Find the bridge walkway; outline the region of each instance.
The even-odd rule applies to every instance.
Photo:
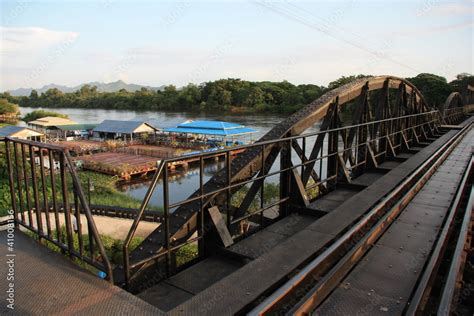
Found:
[[[430,253],[441,230],[455,196],[464,173],[471,159],[474,146],[474,128],[468,133],[428,181],[381,238],[376,242],[374,246],[365,256],[361,263],[354,268],[339,286],[315,312],[319,315],[357,315],[362,313],[400,315],[406,307],[406,303],[414,289],[422,273]]]
[[[289,274],[295,271],[313,257],[320,253],[348,227],[365,213],[450,139],[459,132],[458,128],[472,122],[474,118],[470,118],[454,129],[449,130],[443,135],[428,144],[421,144],[426,147],[413,148],[410,155],[390,162],[374,170],[375,176],[365,184],[356,182],[353,186],[359,188],[343,199],[339,199],[331,205],[332,210],[322,217],[316,216],[311,218],[311,205],[306,214],[306,223],[290,236],[276,236],[271,234],[272,226],[232,246],[228,251],[242,257],[247,260],[241,268],[234,268],[232,273],[220,279],[216,278],[197,293],[187,292],[187,297],[182,299],[182,303],[171,310],[170,314],[188,314],[195,310],[204,315],[214,315],[233,314],[248,310],[254,303],[263,297],[270,291],[286,280]],[[168,304],[173,298],[169,291],[165,296],[156,296],[154,291],[162,285],[158,283],[156,287],[142,293],[140,297],[161,308],[165,305],[167,310],[178,302]],[[173,290],[188,292],[185,288],[173,286]],[[320,214],[318,208],[313,204],[314,214]],[[272,237],[279,237],[275,243]],[[185,270],[182,274],[193,273]],[[293,223],[288,226],[291,231]]]
[[[2,279],[1,285],[2,301],[0,308],[0,314],[37,315],[134,315],[158,315],[163,314],[159,309],[147,303],[118,287],[113,285],[106,281],[101,279],[75,264],[62,255],[49,249],[18,230],[14,230],[13,250],[7,249],[7,231],[0,231],[0,253],[5,254],[4,260],[14,259],[14,270],[10,271],[14,277],[14,281],[7,281],[14,283],[14,310],[9,309],[6,305],[6,292],[8,283]],[[0,275],[8,277],[9,267],[3,262],[0,266]]]

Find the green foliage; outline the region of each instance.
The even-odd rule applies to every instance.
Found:
[[[135,92],[130,92],[123,90],[116,92],[98,92],[95,86],[86,85],[76,92],[64,93],[56,89],[50,89],[40,95],[33,90],[29,97],[12,97],[23,107],[69,108],[95,108],[118,109],[150,110],[197,111],[217,111],[252,112],[272,112],[287,113],[295,111],[314,100],[323,93],[325,88],[313,84],[299,85],[294,85],[286,81],[280,82],[253,82],[236,79],[222,79],[198,85],[191,84],[179,89],[172,85],[166,86],[163,90],[155,91],[144,88]],[[38,117],[25,117],[25,120],[32,120]]]
[[[414,84],[420,91],[423,95],[429,107],[438,107],[444,103],[446,99],[453,90],[451,86],[447,82],[447,80],[443,77],[432,74],[427,73],[423,73],[411,78],[407,78],[407,80]]]
[[[32,112],[25,115],[25,118],[24,116],[23,121],[28,122],[45,117],[55,117],[68,118],[68,116],[67,115],[51,111],[40,110],[36,110]]]
[[[369,75],[360,74],[358,75],[343,76],[336,80],[329,83],[328,89],[330,90],[334,89],[351,82],[355,80],[365,78],[371,77],[373,76]]]
[[[280,191],[279,184],[271,183],[265,183],[264,188],[264,205],[270,204],[276,201],[279,197]],[[244,186],[238,191],[232,195],[231,201],[231,205],[238,208],[243,201],[249,189],[249,186]],[[248,211],[252,212],[258,210],[260,207],[260,190],[256,195],[249,208]]]
[[[106,235],[100,235],[100,238],[104,247],[106,254],[110,261],[114,265],[123,265],[123,240],[115,239],[113,237]],[[90,254],[89,238],[89,234],[82,234],[82,242],[84,253]],[[133,237],[129,246],[129,250],[132,251],[143,242],[143,237]],[[62,244],[67,244],[67,237],[66,228],[63,224],[60,228],[59,240]],[[73,231],[73,249],[78,253],[80,248],[79,239],[79,235]],[[61,248],[54,243],[49,241],[45,241],[45,246],[56,252],[61,252]],[[96,242],[94,240],[94,256],[99,260],[99,253],[96,246]],[[37,235],[27,229],[26,233],[31,237],[37,239]],[[76,257],[75,262],[85,268],[92,268],[84,264],[82,264]],[[57,230],[52,230],[52,236],[56,241],[58,233]]]
[[[19,114],[19,110],[18,105],[10,102],[5,98],[0,98],[0,115],[12,115],[16,116]]]
[[[176,251],[176,258],[177,266],[180,266],[198,257],[198,248],[197,244],[188,244],[183,246]]]
[[[4,216],[7,215],[7,211],[11,208],[11,201],[9,187],[6,157],[5,154],[5,146],[3,142],[0,145],[0,216]]]
[[[118,206],[128,208],[133,208],[138,209],[140,206],[142,201],[132,197],[117,189],[117,178],[95,172],[87,171],[78,172],[79,179],[86,195],[88,195],[88,181],[90,180],[94,187],[94,189],[91,193],[91,204],[98,205]],[[152,210],[161,210],[161,208],[149,205],[147,209]]]
[[[467,73],[463,73],[457,75],[455,80],[454,80],[449,83],[453,90],[459,92],[464,93],[465,90],[468,85],[474,86],[474,76]]]
[[[277,82],[254,82],[231,78],[206,82],[199,85],[190,84],[179,89],[172,85],[166,86],[161,90],[155,91],[144,88],[135,92],[129,92],[123,89],[117,92],[98,92],[96,86],[84,85],[79,91],[68,93],[63,93],[56,88],[50,89],[40,95],[34,89],[29,96],[13,97],[7,92],[1,93],[0,97],[24,107],[69,108],[91,108],[144,110],[155,111],[227,111],[240,113],[245,112],[256,112],[291,113],[310,103],[326,92],[361,78],[372,77],[369,75],[359,74],[341,77],[329,83],[327,88],[318,85],[308,84],[295,85],[287,81]],[[451,91],[462,91],[468,83],[474,86],[474,77],[465,73],[458,75],[457,79],[448,84],[445,78],[436,75],[423,73],[413,78],[409,78],[425,96],[430,106],[442,104]],[[27,121],[35,118],[24,118]]]

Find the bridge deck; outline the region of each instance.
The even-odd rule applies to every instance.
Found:
[[[409,295],[411,294],[421,274],[429,253],[441,229],[442,224],[449,210],[464,172],[470,160],[474,143],[474,130],[471,130],[454,150],[392,225],[368,253],[360,264],[356,266],[340,285],[318,309],[316,313],[322,315],[357,315],[365,311],[371,314],[397,315],[402,313]]]
[[[0,253],[4,254],[13,253],[15,257],[4,257],[5,259],[13,258],[15,263],[14,268],[15,309],[13,313],[23,315],[48,315],[57,314],[66,315],[70,314],[81,315],[129,314],[152,315],[163,314],[160,310],[123,290],[95,276],[74,264],[60,254],[53,251],[39,244],[31,238],[20,231],[15,230],[13,252],[7,252],[7,231],[0,231]],[[13,311],[6,307],[5,292],[8,283],[2,280],[1,284],[2,300],[0,307],[0,314],[5,314]],[[8,265],[3,262],[0,266],[0,275],[6,277],[8,272]]]
[[[458,130],[451,130],[437,139],[403,162],[399,161],[387,164],[388,173],[382,174],[366,188],[343,202],[329,213],[285,240],[272,247],[252,261],[175,308],[169,313],[174,314],[188,314],[196,310],[201,314],[212,315],[233,314],[243,310],[252,302],[284,280],[289,273],[295,270],[310,258],[321,251],[349,225],[366,212],[448,140],[456,134]],[[472,118],[464,123],[470,122]]]

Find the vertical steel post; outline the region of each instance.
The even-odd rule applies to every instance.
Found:
[[[19,227],[18,226],[18,210],[16,200],[14,187],[13,172],[11,157],[10,148],[10,144],[8,140],[5,140],[5,146],[7,162],[8,171],[9,179],[10,192],[12,207],[14,214],[15,226]]]
[[[13,143],[13,147],[15,160],[15,165],[16,177],[18,193],[19,205],[20,209],[19,212],[21,213],[20,216],[22,223],[25,224],[26,222],[25,217],[25,213],[23,197],[23,193],[21,181],[21,166],[19,162],[18,155],[17,145],[14,141]]]
[[[38,236],[38,240],[41,241],[42,239],[41,235],[43,234],[42,223],[42,218],[40,206],[39,202],[38,183],[37,174],[36,174],[34,149],[32,145],[29,145],[29,149],[30,165],[32,177],[34,202],[37,224]]]
[[[53,210],[55,218],[56,233],[58,242],[62,241],[61,240],[61,231],[57,201],[56,185],[55,174],[55,169],[53,152],[50,149],[48,155],[50,170],[50,176],[51,188],[52,196]]]
[[[74,250],[74,246],[71,221],[70,214],[70,209],[68,199],[67,181],[66,172],[66,165],[65,156],[64,152],[60,152],[60,173],[62,192],[63,206],[65,217],[66,228],[67,244],[69,254],[72,259],[73,256],[70,250]]]
[[[226,183],[227,187],[226,194],[226,224],[228,229],[230,229],[231,221],[230,211],[231,205],[231,190],[230,185],[231,187],[231,158],[230,151],[229,149],[226,153]]]
[[[163,174],[163,193],[164,215],[165,226],[164,228],[165,238],[166,260],[166,271],[168,277],[171,273],[171,266],[170,268],[171,263],[170,242],[170,229],[169,202],[169,198],[168,175],[168,164],[166,163],[164,167]]]
[[[44,149],[40,148],[39,149],[40,170],[41,176],[42,192],[43,198],[43,209],[44,209],[47,228],[47,231],[48,237],[52,238],[52,234],[50,218],[48,202],[46,183],[45,175],[44,162],[43,154],[43,150]]]
[[[31,203],[29,189],[28,176],[26,160],[25,146],[26,145],[22,144],[21,145],[22,165],[25,188],[25,192],[27,205],[28,216],[29,224],[30,227],[33,227],[33,220],[31,211]]]
[[[205,223],[204,200],[204,180],[203,175],[204,177],[204,160],[202,154],[199,159],[199,190],[200,198],[199,203],[200,201],[199,222],[199,226],[200,238],[198,243],[199,251],[199,255],[201,258],[204,256],[205,248],[205,237],[204,239],[205,231]]]

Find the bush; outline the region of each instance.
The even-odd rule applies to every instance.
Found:
[[[40,110],[36,110],[32,112],[27,114],[23,119],[23,121],[28,122],[32,121],[45,117],[55,117],[68,118],[68,116],[67,115],[51,111]]]
[[[6,99],[2,99],[4,98],[0,99],[0,115],[12,115],[16,116],[19,112],[19,109],[17,104],[11,103]]]

